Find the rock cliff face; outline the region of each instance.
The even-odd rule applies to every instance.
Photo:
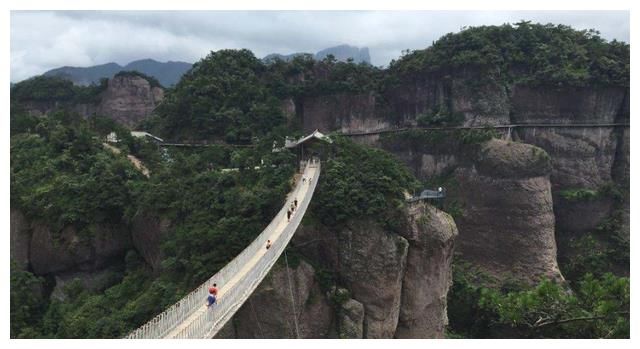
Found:
[[[554,229],[558,240],[592,231],[617,209],[611,196],[602,195],[587,201],[568,201],[561,195],[563,191],[581,189],[597,191],[612,183],[628,187],[628,128],[618,127],[543,128],[525,127],[504,133],[503,138],[531,144],[540,148],[551,157],[550,172],[525,175],[507,172],[530,160],[529,154],[517,153],[496,163],[492,157],[474,163],[459,147],[450,145],[446,137],[434,144],[418,144],[399,139],[389,141],[386,136],[377,134],[353,137],[357,142],[382,148],[392,153],[410,167],[418,178],[428,180],[440,177],[453,177],[469,191],[455,200],[468,201],[469,219],[484,221],[480,231],[468,220],[459,222],[461,249],[474,260],[487,259],[491,256],[472,256],[474,246],[490,251],[498,251],[508,245],[518,244],[521,255],[539,255],[537,262],[523,257],[518,267],[508,260],[498,258],[494,264],[495,274],[524,272],[520,280],[533,280],[535,275],[558,276],[556,263],[550,259],[555,250]],[[416,118],[445,105],[452,115],[463,116],[462,125],[532,124],[629,123],[629,89],[622,87],[593,87],[571,88],[530,87],[519,85],[504,86],[483,82],[481,73],[470,68],[444,74],[414,75],[377,94],[358,93],[305,97],[300,103],[298,112],[306,131],[371,132],[387,128],[416,126]],[[513,235],[517,229],[522,236],[544,237],[540,246],[532,240],[527,243]],[[504,216],[526,220],[521,225],[493,219]],[[494,189],[492,193],[479,192],[475,185]],[[526,200],[530,194],[535,202],[518,204],[518,200]],[[489,176],[479,166],[496,169]],[[628,214],[624,214],[625,230],[628,236]],[[490,232],[503,232],[499,241]],[[517,214],[515,207],[531,214]]]
[[[22,212],[16,209],[11,209],[11,251],[10,256],[19,268],[28,270],[39,276],[50,276],[53,281],[51,297],[58,299],[64,299],[63,287],[76,279],[88,290],[101,290],[118,281],[116,274],[120,271],[124,255],[132,247],[131,234],[128,228],[121,225],[99,226],[90,226],[83,233],[79,233],[75,227],[71,226],[64,227],[61,231],[55,232],[43,223],[27,219]]]
[[[31,234],[29,224],[25,217],[19,210],[11,209],[10,212],[10,259],[15,262],[20,269],[27,269],[29,265],[29,258]]]
[[[615,128],[586,128],[528,128],[518,130],[516,137],[524,142],[536,145],[546,150],[553,160],[551,179],[555,193],[569,189],[585,189],[596,190],[613,181],[614,162],[618,146],[618,135]],[[625,104],[625,90],[621,88],[578,88],[557,90],[537,88],[518,87],[513,90],[512,104],[513,106],[512,119],[514,123],[551,123],[556,124],[605,123],[626,122],[621,110]],[[611,212],[612,198],[600,198],[586,202],[570,202],[558,195],[554,195],[554,208],[557,218],[557,227],[560,232],[584,233],[593,229]]]
[[[506,87],[495,84],[484,85],[480,88],[472,82],[480,79],[482,73],[470,69],[456,72],[446,76],[435,75],[423,76],[416,76],[384,91],[377,99],[374,93],[342,94],[306,97],[301,102],[304,131],[309,132],[317,129],[323,132],[328,132],[338,130],[344,132],[369,132],[394,127],[416,126],[416,117],[444,107],[450,109],[450,112],[464,116],[463,124],[467,126],[509,124],[509,97]]]
[[[147,80],[138,76],[118,76],[109,80],[108,87],[101,97],[101,101],[97,109],[97,114],[104,115],[109,117],[129,127],[133,127],[140,121],[151,113],[162,100],[164,96],[164,92],[163,88],[151,86]]]
[[[118,276],[122,270],[117,264],[112,267],[108,267],[97,271],[86,272],[82,271],[77,271],[55,274],[55,286],[50,296],[52,299],[65,300],[67,296],[65,293],[65,288],[72,283],[79,282],[84,289],[91,291],[101,291],[107,288],[117,282],[119,278]]]
[[[376,116],[376,97],[372,94],[359,94],[353,95],[347,94],[329,95],[328,96],[304,98],[302,102],[303,118],[303,126],[304,130],[310,132],[317,129],[323,132],[330,130],[339,130],[345,132],[351,130],[375,130],[387,128],[391,126],[391,122]]]
[[[128,127],[133,128],[139,122],[150,114],[164,98],[164,91],[161,87],[153,86],[145,79],[139,76],[129,75],[115,77],[109,80],[106,90],[101,92],[96,103],[80,103],[69,105],[55,101],[47,102],[24,102],[27,112],[33,115],[42,116],[60,109],[69,110],[88,118],[97,115],[109,117]]]
[[[288,270],[284,264],[279,262],[233,318],[235,338],[297,338],[296,333],[299,333],[300,338],[326,338],[329,333],[333,319],[333,310],[327,298],[320,289],[318,282],[315,278],[315,269],[303,260],[298,265]],[[223,333],[218,337],[230,336]],[[289,286],[288,277],[291,281],[291,290]],[[296,320],[298,327],[296,331]]]
[[[399,234],[388,231],[373,221],[350,221],[345,228],[337,231],[323,226],[306,226],[296,233],[291,245],[320,270],[303,261],[290,271],[300,335],[304,338],[442,338],[447,323],[446,310],[446,297],[451,280],[451,262],[457,229],[450,216],[428,205],[416,204],[409,208],[405,216],[397,218],[407,221],[406,230]],[[258,338],[295,338],[291,300],[285,268],[278,264],[234,318],[234,329],[227,329],[219,337]],[[342,287],[321,291],[321,275],[328,275]]]
[[[70,226],[66,227],[59,233],[52,232],[50,228],[44,225],[36,223],[32,225],[32,234],[30,248],[30,264],[35,274],[40,275],[51,274],[73,270],[92,271],[104,268],[115,258],[121,259],[125,251],[131,247],[131,240],[127,229],[119,226],[107,227],[94,227],[91,237],[80,236],[74,227]]]
[[[353,299],[349,299],[340,305],[338,312],[338,337],[346,339],[358,339],[363,338],[363,331],[365,310],[363,304]]]
[[[346,286],[352,293],[354,298],[363,304],[365,309],[364,326],[364,335],[368,338],[389,338],[393,336],[398,320],[401,300],[402,280],[405,272],[408,243],[403,237],[383,230],[368,222],[354,222],[353,225],[338,234],[339,254],[340,275]]]
[[[147,263],[151,266],[154,271],[159,271],[163,257],[161,249],[161,244],[171,226],[170,220],[160,218],[146,214],[139,214],[134,217],[132,224],[131,234],[132,244]]]

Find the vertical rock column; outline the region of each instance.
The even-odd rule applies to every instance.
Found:
[[[485,143],[479,151],[476,159],[470,166],[457,169],[455,175],[459,187],[449,193],[462,204],[462,214],[456,221],[460,234],[457,246],[463,258],[495,278],[498,283],[510,279],[533,284],[543,277],[562,279],[557,263],[557,249],[555,240],[553,203],[549,175],[551,169],[550,158],[544,150],[531,145],[493,139]]]
[[[363,332],[365,338],[392,338],[397,326],[400,310],[402,281],[404,274],[408,249],[408,241],[397,234],[387,232],[378,225],[371,222],[353,222],[350,226],[339,234],[339,243],[340,275],[355,300],[363,304],[365,311]]]
[[[455,238],[458,233],[457,228],[451,216],[431,206],[420,203],[415,203],[409,209],[409,228],[406,232],[405,238],[409,241],[409,248],[407,258],[407,265],[402,286],[402,300],[398,325],[395,334],[395,338],[443,338],[448,321],[447,316],[447,294],[452,281],[452,263]]]

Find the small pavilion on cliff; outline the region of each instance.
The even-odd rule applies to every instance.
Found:
[[[334,141],[329,137],[320,132],[316,129],[315,131],[308,135],[300,138],[298,140],[294,140],[287,138],[285,140],[285,149],[291,149],[298,148],[299,150],[298,156],[300,161],[313,157],[321,157],[323,154],[323,144],[330,144]]]

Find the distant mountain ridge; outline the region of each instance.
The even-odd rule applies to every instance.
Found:
[[[355,63],[359,63],[363,62],[369,64],[371,64],[370,56],[368,47],[359,48],[359,47],[347,45],[340,45],[324,49],[319,51],[314,55],[314,59],[321,60],[331,53],[337,60],[345,62],[351,57]],[[286,55],[275,53],[269,54],[262,59],[263,61],[268,62],[277,58],[288,62],[297,56],[307,54],[300,52]]]
[[[102,78],[111,78],[120,71],[137,71],[153,77],[157,79],[163,87],[169,87],[176,84],[184,74],[192,67],[192,63],[177,61],[159,62],[152,59],[142,59],[131,62],[124,66],[112,62],[104,64],[86,67],[77,67],[65,66],[47,71],[42,75],[52,77],[60,77],[72,81],[74,84],[86,86],[93,83],[98,84]],[[319,51],[314,55],[314,59],[319,60],[324,59],[327,55],[331,54],[339,61],[345,62],[351,57],[355,63],[364,62],[371,65],[369,50],[367,47],[357,47],[344,44],[324,49]],[[306,54],[301,52],[284,55],[275,53],[266,56],[261,60],[268,62],[277,58],[287,61],[291,60],[296,56]]]
[[[51,77],[55,76],[67,79],[78,85],[89,85],[93,83],[99,83],[101,78],[111,78],[120,71],[129,71],[134,70],[156,78],[165,88],[174,85],[179,81],[183,74],[191,68],[193,64],[177,61],[159,62],[152,59],[143,59],[131,62],[124,66],[114,63],[110,63],[86,67],[73,67],[67,66],[50,70],[42,75]]]

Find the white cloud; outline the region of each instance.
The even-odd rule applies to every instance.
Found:
[[[18,81],[60,66],[86,66],[111,62],[125,64],[135,59],[152,58],[160,61],[175,60],[194,62],[205,56],[209,51],[225,48],[249,48],[259,57],[271,53],[314,52],[327,47],[345,43],[358,46],[369,46],[374,65],[386,65],[392,58],[397,58],[403,49],[419,49],[427,47],[435,40],[446,33],[459,31],[462,27],[516,22],[523,19],[546,23],[550,22],[567,24],[579,29],[596,28],[607,39],[616,39],[629,42],[629,13],[608,11],[522,11],[518,12],[498,11],[491,12],[451,11],[323,11],[319,12],[273,11],[217,11],[165,12],[143,11],[12,11],[11,16],[11,81]]]

